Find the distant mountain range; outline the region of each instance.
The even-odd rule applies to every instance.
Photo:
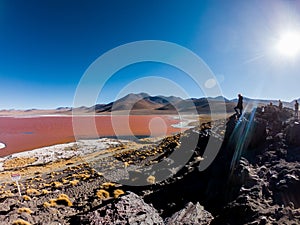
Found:
[[[210,113],[210,109],[209,102],[213,104],[214,112],[222,112],[225,106],[228,113],[232,113],[237,103],[237,99],[230,100],[222,96],[215,97],[182,99],[183,98],[172,96],[151,96],[146,93],[140,93],[138,94],[129,94],[113,102],[106,104],[97,104],[90,107],[84,106],[76,108],[65,107],[61,107],[51,110],[40,110],[36,109],[22,110],[1,110],[0,115],[31,115],[72,114],[72,111],[78,114],[90,114],[95,112],[98,114],[111,114],[109,113],[123,114],[130,111],[130,114],[177,114],[177,112],[194,113],[196,108],[198,113],[203,114]],[[252,110],[253,107],[257,106],[268,105],[271,101],[274,105],[278,105],[278,100],[271,100],[253,99],[244,97],[244,106],[245,110]],[[292,108],[294,104],[294,101],[290,102],[283,102],[283,106],[286,107]]]
[[[195,108],[198,113],[204,114],[210,112],[209,102],[213,104],[214,110],[216,112],[223,112],[224,107],[226,107],[226,111],[230,113],[234,111],[234,107],[235,107],[237,103],[237,99],[230,100],[222,96],[215,97],[182,99],[183,98],[172,96],[151,96],[145,93],[140,93],[138,94],[129,94],[115,101],[108,104],[98,104],[94,106],[87,108],[88,107],[74,109],[77,111],[83,113],[87,113],[94,112],[101,114],[110,113],[112,112],[122,114],[122,112],[130,110],[130,114],[173,114],[178,112],[176,111],[190,113],[195,112]],[[268,105],[271,101],[274,105],[278,105],[278,100],[269,100],[253,99],[244,97],[244,106],[245,110],[252,110],[253,107],[257,106]],[[284,107],[293,107],[293,102],[283,102]]]

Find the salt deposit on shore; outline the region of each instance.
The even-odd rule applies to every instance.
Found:
[[[4,143],[0,142],[0,149],[2,149],[6,147],[6,145]]]
[[[193,116],[188,116],[185,118],[186,117],[174,116],[173,115],[172,119],[177,120],[179,120],[179,122],[175,124],[170,125],[174,128],[185,129],[189,129],[194,127],[196,126],[190,126],[189,124],[193,122],[197,121],[198,118],[194,118]]]
[[[196,121],[194,120],[189,120],[185,121],[182,121],[176,124],[171,125],[172,127],[177,128],[182,128],[189,129],[194,127],[196,126],[189,126],[190,123]]]
[[[127,141],[120,141],[115,139],[101,138],[102,139],[84,140],[80,140],[76,142],[67,143],[65,144],[61,144],[45,147],[23,152],[17,153],[4,157],[0,158],[0,171],[5,171],[3,166],[6,160],[9,160],[17,158],[35,158],[37,159],[33,162],[28,165],[41,165],[46,164],[50,162],[54,162],[63,159],[69,159],[73,157],[78,157],[93,153],[99,151],[104,150],[111,147],[115,147],[122,144],[122,143]]]

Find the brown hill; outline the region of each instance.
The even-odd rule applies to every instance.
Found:
[[[84,106],[76,108],[66,107],[62,107],[51,110],[29,109],[31,110],[0,110],[0,116],[21,115],[29,115],[27,116],[36,115],[71,115],[72,113],[81,114],[89,114],[93,113],[104,114],[109,114],[113,111],[114,113],[121,114],[127,113],[129,110],[131,114],[147,115],[145,114],[177,114],[177,112],[192,113],[196,111],[200,114],[206,114],[210,113],[210,106],[214,106],[214,112],[223,113],[225,107],[228,113],[232,112],[237,103],[237,99],[229,100],[221,96],[216,97],[184,99],[172,96],[151,96],[146,93],[135,94],[131,93],[121,98],[107,104],[99,104],[89,107]],[[244,97],[244,111],[251,111],[254,107],[265,106],[271,102],[275,105],[277,105],[278,100],[254,99]],[[289,108],[294,108],[294,101],[290,102],[283,102],[283,106]]]

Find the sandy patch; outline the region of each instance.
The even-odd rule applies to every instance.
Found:
[[[30,165],[36,161],[37,161],[37,159],[33,157],[20,157],[22,158],[17,157],[15,158],[9,159],[5,161],[4,160],[3,167],[3,168],[7,170],[8,169],[12,169],[20,167],[25,167],[29,165]]]

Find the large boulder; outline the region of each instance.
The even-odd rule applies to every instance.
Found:
[[[172,215],[171,217],[166,219],[166,224],[169,225],[178,225],[189,224],[206,225],[210,224],[214,217],[207,211],[203,209],[205,208],[198,203],[194,204],[190,202],[189,202],[184,209],[181,210]]]
[[[144,202],[144,200],[139,196],[129,191],[129,194],[121,197],[121,198],[98,209],[94,211],[87,214],[83,220],[89,224],[93,225],[112,224],[129,224],[134,225],[140,224],[144,225],[157,224],[164,224],[163,219],[159,215],[156,209]]]
[[[286,130],[286,136],[288,144],[300,146],[300,123],[298,122],[294,122],[293,124],[289,125],[287,129]]]
[[[266,131],[266,121],[258,119],[256,119],[248,125],[246,126],[250,126],[250,130],[249,131],[251,136],[251,140],[249,144],[249,148],[255,148],[259,146],[263,143],[265,142],[267,134]]]

